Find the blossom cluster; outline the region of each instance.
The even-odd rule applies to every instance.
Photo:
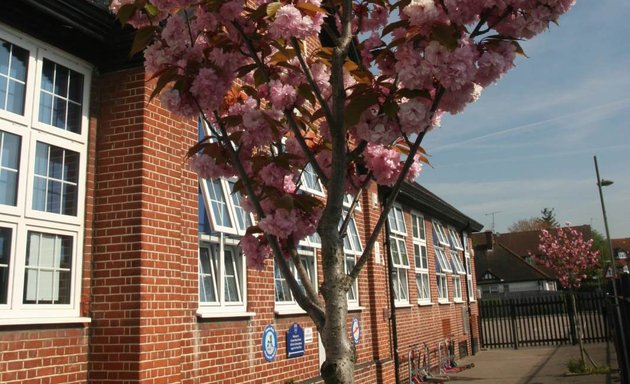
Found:
[[[402,141],[410,145],[414,138],[439,125],[442,114],[460,112],[479,97],[483,88],[495,82],[513,66],[517,54],[522,52],[517,40],[534,37],[570,8],[575,0],[411,0],[399,9],[401,3],[353,1],[350,27],[353,37],[340,81],[333,77],[330,43],[334,45],[340,32],[348,29],[341,23],[339,3],[328,0],[222,0],[202,2],[194,0],[113,0],[110,7],[125,21],[137,28],[154,33],[154,38],[144,50],[146,72],[155,78],[162,103],[173,112],[189,117],[201,115],[213,129],[214,140],[200,146],[190,159],[190,167],[203,178],[232,177],[247,178],[254,193],[247,198],[258,201],[258,229],[290,247],[316,230],[324,203],[318,200],[306,200],[300,189],[304,168],[310,163],[324,179],[336,172],[344,172],[346,192],[357,193],[368,176],[381,185],[393,185],[402,175],[405,158],[396,145]],[[269,253],[269,245],[263,236],[249,234],[241,244],[252,265],[260,266]],[[345,142],[348,161],[334,170],[333,139],[342,136]],[[329,109],[335,108],[333,94],[338,88],[344,95],[345,116],[334,116]],[[405,177],[413,181],[419,174],[421,157],[413,156],[414,161]],[[252,212],[254,204],[246,204]]]
[[[551,270],[559,281],[562,286],[566,288],[579,288],[582,281],[588,277],[586,273],[589,269],[598,265],[599,259],[599,251],[592,249],[593,239],[585,240],[582,233],[571,227],[565,227],[549,230],[542,230],[539,237],[538,255],[534,255],[535,260]]]

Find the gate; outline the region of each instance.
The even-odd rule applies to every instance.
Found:
[[[607,340],[607,331],[605,315],[606,300],[604,294],[599,292],[575,292],[575,309],[572,305],[569,294],[564,292],[544,293],[538,292],[534,295],[484,298],[479,300],[479,308],[480,314],[479,323],[481,346],[488,348],[518,348],[522,346],[532,346],[565,344],[578,342],[577,335],[581,328],[583,342],[602,342]]]

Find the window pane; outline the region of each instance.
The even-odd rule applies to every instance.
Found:
[[[27,255],[25,269],[25,282],[23,300],[25,304],[70,304],[72,251],[73,238],[69,236],[29,232],[27,243]]]
[[[232,228],[232,223],[229,214],[227,205],[225,201],[225,197],[222,189],[220,180],[216,179],[212,180],[206,180],[207,185],[209,193],[209,197],[211,202],[213,218],[217,225]]]
[[[9,270],[11,258],[10,254],[11,250],[12,229],[8,228],[4,228],[0,227],[0,304],[6,304],[7,302],[9,275]]]
[[[285,279],[276,263],[274,263],[274,269],[275,291],[275,300],[278,302],[288,302],[293,301],[292,295],[289,288],[288,284]]]
[[[241,301],[240,297],[239,282],[239,277],[237,274],[240,269],[237,267],[233,251],[226,249],[224,257],[225,277],[225,300],[228,302],[237,302]]]
[[[35,174],[33,188],[34,188],[32,208],[37,210],[67,215],[76,216],[78,203],[78,176],[79,154],[72,151],[38,142],[36,149]]]
[[[398,274],[400,285],[400,300],[408,300],[408,289],[407,274],[405,269],[399,269]]]
[[[26,74],[29,52],[26,50],[0,39],[0,108],[20,115],[24,115]]]
[[[81,133],[81,125],[83,82],[83,75],[62,66],[44,58],[40,96],[40,106],[39,121],[75,133]]]
[[[217,288],[218,282],[216,279],[216,256],[210,252],[209,248],[201,247],[199,255],[200,259],[200,292],[201,302],[217,302]]]
[[[20,137],[9,133],[0,131],[0,204],[10,205],[15,206],[17,202],[17,195],[18,175],[20,148]]]
[[[409,261],[407,253],[405,241],[401,239],[396,240],[398,241],[401,258],[401,262],[403,266],[409,266]]]

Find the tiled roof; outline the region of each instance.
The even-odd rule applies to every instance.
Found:
[[[488,272],[495,276],[503,282],[507,283],[514,282],[546,280],[555,280],[539,268],[528,263],[521,257],[503,245],[498,244],[491,250],[475,252],[475,269],[478,282],[483,283],[482,277]]]

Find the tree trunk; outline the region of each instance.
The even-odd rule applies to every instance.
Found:
[[[320,235],[322,239],[322,266],[324,278],[321,290],[325,303],[326,318],[323,327],[319,330],[326,353],[326,359],[321,368],[321,376],[327,384],[342,384],[354,383],[355,348],[349,337],[347,326],[347,293],[350,286],[350,281],[345,271],[345,258],[342,240],[337,229],[338,220],[326,216],[326,223],[320,223]]]

